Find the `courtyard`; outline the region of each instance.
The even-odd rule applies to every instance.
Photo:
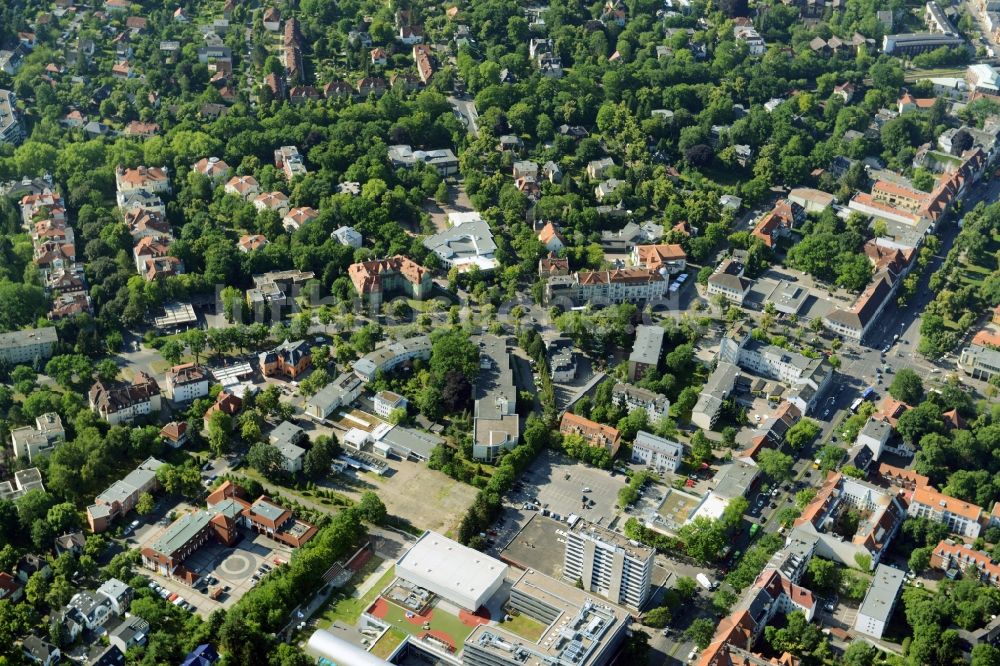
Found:
[[[218,599],[211,599],[208,594],[214,586],[203,587],[204,592],[181,581],[166,577],[147,569],[142,569],[143,574],[169,591],[177,593],[194,606],[199,615],[206,617],[218,608],[229,608],[257,584],[253,577],[263,564],[275,569],[282,563],[287,563],[292,555],[292,550],[266,536],[254,534],[249,530],[241,529],[242,538],[234,547],[228,547],[212,539],[183,562],[184,566],[204,578],[210,575],[218,580],[217,585],[225,590]],[[153,542],[164,528],[160,530],[147,532],[143,547]]]

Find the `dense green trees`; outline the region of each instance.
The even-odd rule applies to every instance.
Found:
[[[929,287],[935,294],[935,299],[928,306],[921,321],[919,352],[931,358],[936,358],[953,349],[959,343],[961,332],[969,328],[980,313],[1000,303],[1000,281],[996,257],[986,252],[987,240],[1000,232],[1000,204],[994,203],[988,205],[981,203],[964,215],[962,228],[940,269],[930,277]],[[965,278],[967,265],[986,269],[985,278],[979,285],[971,283]]]
[[[758,456],[757,463],[761,471],[776,482],[782,482],[791,478],[794,461],[792,457],[775,449],[763,449]]]
[[[809,220],[802,226],[803,238],[788,251],[786,260],[788,265],[808,273],[819,279],[832,283],[851,291],[859,291],[870,281],[871,267],[864,254],[860,252],[864,237],[853,228],[846,226],[838,218],[827,211],[817,218]]]
[[[246,456],[246,463],[262,474],[265,478],[272,479],[281,479],[285,474],[284,459],[281,453],[276,447],[266,443],[258,442],[251,446]]]
[[[829,654],[829,647],[819,627],[815,624],[808,622],[801,611],[792,611],[786,615],[786,622],[784,627],[769,626],[765,628],[765,637],[773,649],[779,652],[788,652],[800,657],[815,656],[820,657],[824,654]]]
[[[894,377],[888,389],[890,395],[898,400],[911,405],[917,405],[923,396],[923,385],[920,377],[914,370],[907,368],[903,368],[898,371]]]
[[[650,627],[657,628],[663,628],[669,625],[672,618],[672,613],[668,607],[656,607],[645,613],[643,617],[643,624]]]
[[[716,519],[699,516],[686,524],[678,531],[677,537],[682,544],[686,554],[703,563],[717,561],[721,556],[730,534],[741,522],[748,507],[746,499],[739,498],[728,505],[720,518]]]
[[[706,618],[698,618],[692,622],[686,630],[684,634],[687,638],[695,643],[699,650],[704,650],[710,643],[715,631],[715,622]]]
[[[793,450],[800,450],[812,442],[820,432],[820,426],[814,421],[808,418],[804,418],[791,427],[786,434],[786,442]]]

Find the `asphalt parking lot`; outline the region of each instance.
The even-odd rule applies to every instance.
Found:
[[[131,512],[122,523],[129,525],[132,518],[140,523],[133,531],[126,536],[126,542],[130,548],[134,548],[143,546],[162,531],[164,527],[170,524],[170,518],[171,514],[178,516],[185,512],[198,508],[182,500],[172,503],[168,497],[157,500],[154,511],[144,516],[139,516]]]
[[[511,494],[511,498],[516,507],[523,502],[536,498],[551,512],[565,516],[573,513],[592,522],[607,525],[610,518],[615,515],[618,491],[627,484],[623,474],[611,475],[609,471],[587,466],[554,451],[546,450],[536,458],[535,462],[522,476],[523,490]],[[582,499],[584,495],[595,503],[586,509],[582,509]]]
[[[852,605],[848,605],[843,603],[835,603],[834,611],[832,613],[825,610],[824,601],[819,604],[816,614],[817,619],[825,626],[834,626],[845,630],[849,630],[853,628],[858,612],[858,608]]]

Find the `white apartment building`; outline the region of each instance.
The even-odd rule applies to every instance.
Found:
[[[36,417],[36,427],[27,426],[11,430],[11,437],[15,458],[25,457],[32,462],[36,456],[50,453],[58,443],[65,440],[65,431],[58,413],[50,412]]]
[[[209,395],[209,375],[205,367],[191,363],[186,363],[174,366],[167,371],[165,378],[165,395],[171,400],[178,402],[188,402]]]
[[[638,464],[644,464],[655,468],[660,471],[675,472],[681,464],[684,451],[683,445],[640,430],[636,435],[632,448],[631,461]]]
[[[721,341],[719,355],[719,360],[737,365],[741,369],[754,374],[778,380],[791,386],[792,390],[787,399],[798,407],[803,414],[807,413],[815,407],[819,398],[831,381],[833,376],[832,367],[822,358],[815,359],[774,345],[766,344],[752,338],[749,333],[749,329],[737,330]]]
[[[58,341],[57,333],[54,327],[43,328],[14,331],[0,334],[0,359],[11,365],[32,363],[39,359],[46,359],[52,356],[54,347]]]
[[[914,489],[907,511],[909,517],[925,518],[932,521],[944,524],[951,534],[955,534],[970,539],[976,539],[980,534],[982,527],[980,520],[982,513],[982,508],[974,504],[942,494],[930,486],[920,486]]]
[[[654,423],[663,417],[668,416],[670,404],[669,400],[666,396],[630,384],[618,383],[614,386],[612,393],[612,403],[624,409],[629,413],[637,409],[644,410],[647,414],[650,423]]]
[[[739,41],[743,41],[747,45],[749,54],[753,56],[763,55],[766,50],[766,43],[757,31],[753,26],[735,26],[733,29],[735,38]]]
[[[417,358],[426,360],[430,358],[432,346],[429,336],[424,335],[391,342],[379,347],[355,362],[352,368],[361,380],[367,382],[373,381],[379,371],[388,372]]]
[[[23,127],[19,119],[16,107],[16,96],[12,91],[0,89],[0,143],[7,143],[15,145],[20,144],[25,138]]]
[[[382,418],[388,418],[395,409],[405,409],[408,403],[405,397],[391,391],[385,390],[379,392],[374,396],[373,403],[376,415]]]
[[[867,447],[871,452],[873,461],[879,459],[892,433],[892,426],[887,422],[869,417],[868,421],[859,432],[856,442],[856,444]]]
[[[808,375],[822,363],[819,359],[813,359],[777,346],[763,343],[751,338],[748,330],[741,332],[735,332],[732,337],[724,338],[721,343],[719,355],[721,359],[737,365],[743,370],[788,383],[793,383]]]
[[[351,226],[341,226],[330,235],[343,245],[351,247],[356,249],[361,247],[363,243],[363,236]]]
[[[592,592],[607,599],[613,603],[637,609],[642,607],[649,594],[655,551],[649,547],[631,542],[622,535],[583,520],[578,520],[566,535],[566,541],[563,578],[571,583],[581,581],[584,590]]]

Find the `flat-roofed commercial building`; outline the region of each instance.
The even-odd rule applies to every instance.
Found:
[[[578,520],[566,534],[566,541],[563,578],[570,583],[582,582],[583,589],[598,594],[614,603],[637,609],[642,607],[649,595],[655,551],[649,547],[630,541],[626,537],[587,521]]]
[[[309,415],[319,419],[324,419],[340,407],[346,407],[355,401],[360,395],[364,386],[361,380],[353,373],[345,372],[314,395],[306,403],[305,412]]]
[[[984,381],[989,381],[996,375],[1000,374],[1000,350],[974,343],[961,351],[959,363],[966,373],[972,377]]]
[[[952,34],[916,33],[886,35],[883,39],[883,52],[887,54],[893,54],[914,55],[944,47],[953,48],[965,44],[965,40],[959,36]]]
[[[441,177],[457,174],[459,165],[457,158],[451,149],[414,150],[408,145],[393,145],[388,148],[388,156],[394,168],[409,168],[420,162],[428,165],[436,170]]]
[[[536,641],[531,641],[500,626],[478,625],[466,639],[461,661],[467,666],[548,666],[554,664],[571,664],[575,666],[603,666],[612,662],[617,656],[632,620],[629,611],[593,595],[529,569],[521,574],[512,587],[508,604],[510,608],[545,625],[545,629]]]
[[[428,531],[403,555],[396,561],[396,575],[402,579],[427,590],[473,613],[484,605],[503,584],[508,567],[498,560],[434,532]]]
[[[405,397],[389,390],[385,390],[377,392],[373,399],[373,403],[376,415],[385,419],[389,418],[394,410],[399,409],[406,409],[408,402]]]

